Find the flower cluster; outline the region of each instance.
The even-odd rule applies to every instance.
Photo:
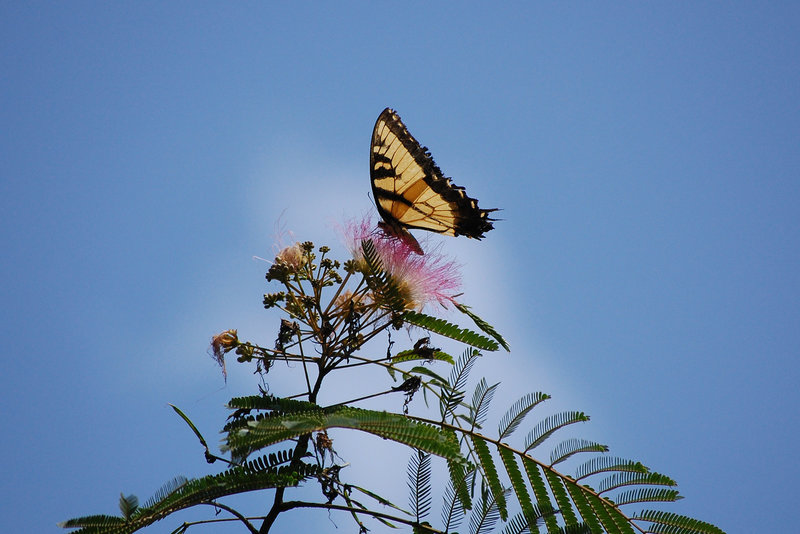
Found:
[[[368,217],[360,221],[350,221],[343,230],[346,245],[357,263],[364,261],[363,250],[363,243],[368,240],[372,242],[384,269],[398,287],[407,309],[421,310],[427,303],[436,302],[445,307],[454,300],[460,287],[460,274],[458,265],[435,251],[422,255],[417,254],[405,241],[386,235],[374,229],[372,222]]]
[[[315,248],[312,242],[295,243],[279,251],[267,273],[266,280],[279,282],[284,288],[264,295],[264,308],[278,307],[288,314],[292,320],[283,319],[273,350],[238,341],[236,330],[225,331],[212,338],[211,353],[226,374],[224,355],[233,350],[239,355],[238,361],[251,361],[255,355],[264,364],[263,371],[267,371],[276,357],[306,361],[304,356],[291,351],[309,337],[328,347],[320,364],[334,366],[341,360],[347,360],[363,343],[389,327],[400,328],[405,311],[421,311],[428,303],[437,303],[444,307],[454,303],[461,282],[458,265],[435,251],[422,256],[405,241],[383,233],[368,218],[358,222],[349,222],[341,231],[353,258],[342,264],[327,257],[328,247]],[[342,278],[340,266],[348,276]],[[326,293],[325,288],[331,288],[332,294]]]

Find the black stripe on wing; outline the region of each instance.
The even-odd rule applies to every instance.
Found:
[[[429,152],[410,134],[398,115],[388,107],[381,114],[375,124],[370,155],[370,167],[372,187],[379,213],[386,223],[394,227],[417,228],[452,235],[462,235],[478,239],[493,228],[492,219],[487,215],[495,209],[484,210],[478,207],[477,200],[467,196],[464,188],[453,184],[450,178],[444,176]],[[430,197],[428,187],[436,195],[436,200],[417,202],[421,198]],[[410,179],[403,177],[408,172],[415,176]],[[418,168],[412,169],[409,156]],[[398,173],[398,165],[404,165],[403,171]],[[421,180],[427,188],[417,183]],[[387,153],[393,148],[392,154]]]

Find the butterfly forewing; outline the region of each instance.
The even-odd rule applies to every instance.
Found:
[[[396,233],[405,228],[417,228],[449,235],[463,235],[480,239],[485,232],[493,228],[488,210],[478,208],[477,201],[467,196],[462,188],[453,184],[450,179],[444,176],[426,149],[410,134],[398,115],[388,107],[381,113],[374,128],[370,155],[372,187],[379,213],[389,227],[396,229]]]

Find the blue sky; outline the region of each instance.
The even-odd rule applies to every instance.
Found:
[[[374,120],[384,107],[393,106],[446,173],[486,207],[500,207],[502,220],[484,241],[431,238],[463,264],[465,300],[509,338],[513,353],[490,356],[474,371],[504,381],[498,411],[531,390],[554,394],[553,409],[581,409],[593,417],[579,432],[676,479],[685,499],[667,509],[705,519],[732,533],[785,531],[794,522],[800,369],[800,248],[800,110],[796,93],[800,84],[800,10],[795,3],[533,3],[436,5],[375,3],[299,4],[176,2],[97,3],[7,2],[0,6],[0,210],[2,321],[8,352],[0,380],[3,474],[0,524],[6,532],[56,532],[55,523],[80,514],[115,513],[120,491],[145,499],[175,474],[198,476],[208,471],[195,440],[166,404],[179,404],[212,440],[227,412],[221,406],[229,397],[254,391],[251,369],[233,367],[226,385],[205,350],[212,334],[233,327],[249,340],[272,343],[277,319],[261,308],[265,269],[279,229],[339,248],[333,223],[370,212],[367,148]],[[287,518],[286,532],[299,518],[327,531],[335,530],[328,516]],[[148,531],[169,532],[188,516],[180,516]],[[379,468],[361,464],[352,476]],[[350,528],[347,517],[337,516],[339,529]],[[350,461],[364,454],[352,445]]]

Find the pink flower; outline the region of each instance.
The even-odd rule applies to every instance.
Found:
[[[384,268],[398,286],[408,309],[421,310],[428,302],[437,302],[445,308],[448,302],[453,302],[461,285],[461,277],[457,263],[446,258],[436,250],[420,255],[405,241],[391,236],[374,227],[371,219],[368,217],[360,221],[349,221],[343,230],[347,246],[356,261],[363,261],[362,243],[367,240],[372,241]]]

